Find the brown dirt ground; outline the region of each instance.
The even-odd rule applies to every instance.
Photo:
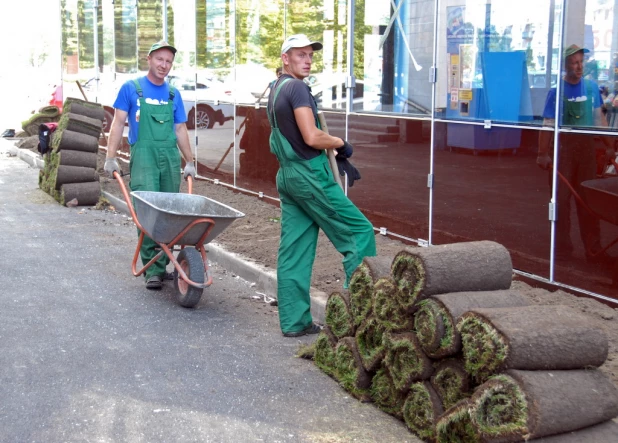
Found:
[[[280,209],[275,205],[251,195],[245,195],[226,186],[200,180],[195,183],[194,193],[205,196],[230,206],[244,213],[245,217],[236,221],[225,231],[217,237],[216,243],[226,249],[262,266],[275,270],[280,229]],[[601,368],[618,386],[618,308],[615,309],[594,299],[575,296],[562,290],[551,290],[532,286],[533,281],[524,281],[514,274],[513,289],[517,289],[534,304],[543,305],[568,305],[590,316],[609,338],[609,354],[607,360]],[[341,290],[344,274],[340,255],[324,235],[320,232],[312,279],[312,287],[328,293]],[[377,234],[376,241],[379,255],[393,256],[405,246],[402,242]],[[105,152],[101,150],[99,165],[102,189],[122,198],[119,187],[102,173]],[[32,137],[17,144],[22,148],[36,151],[36,141]],[[184,181],[180,192],[187,192]],[[128,164],[121,167],[128,169]]]

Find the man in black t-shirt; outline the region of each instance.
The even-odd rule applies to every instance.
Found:
[[[333,177],[325,149],[336,149],[339,156],[349,158],[354,150],[348,142],[328,134],[320,129],[317,117],[317,107],[309,88],[303,81],[310,73],[314,52],[323,49],[320,42],[310,41],[305,35],[299,34],[287,38],[282,46],[281,53],[283,72],[271,90],[267,109],[271,128],[270,143],[271,151],[276,155],[280,165],[276,181],[281,203],[281,233],[277,269],[279,314],[281,330],[287,338],[320,332],[320,328],[313,323],[310,308],[310,285],[319,229],[323,231],[343,257],[343,264],[346,276],[344,288],[348,285],[351,274],[366,256],[376,256],[375,236],[371,223],[346,196]]]

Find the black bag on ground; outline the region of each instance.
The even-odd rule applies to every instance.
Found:
[[[56,129],[58,125],[56,122],[50,122],[46,123],[39,124],[39,142],[37,148],[38,152],[43,155],[47,153],[50,148],[51,144],[51,135]]]

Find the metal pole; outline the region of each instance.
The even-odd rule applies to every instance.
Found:
[[[98,38],[98,0],[94,0],[93,13],[94,40],[94,56],[95,78],[95,97],[94,101],[98,103],[99,83],[100,79],[99,72],[100,68],[99,63]]]

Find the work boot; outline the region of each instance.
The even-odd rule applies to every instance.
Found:
[[[147,289],[154,290],[158,290],[162,289],[163,283],[162,285],[162,280],[161,276],[157,275],[153,275],[147,279],[146,286]]]
[[[322,328],[318,325],[314,323],[312,323],[309,327],[305,329],[300,331],[283,333],[284,337],[298,337],[311,334],[318,334],[321,330]]]

